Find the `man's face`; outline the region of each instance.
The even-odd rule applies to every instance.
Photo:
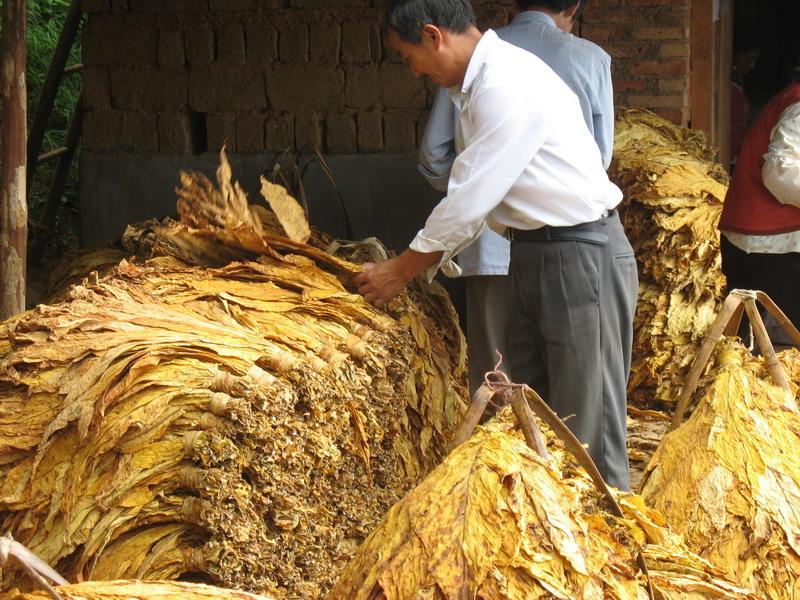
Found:
[[[452,76],[447,74],[445,55],[441,49],[441,44],[427,32],[423,30],[422,43],[418,45],[404,41],[393,29],[389,29],[387,38],[389,45],[397,51],[407,64],[416,77],[426,76],[434,83],[441,86],[448,87],[455,85],[458,81],[452,81]]]

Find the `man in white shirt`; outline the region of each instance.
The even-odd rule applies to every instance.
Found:
[[[578,97],[584,120],[599,147],[604,168],[608,168],[612,157],[614,124],[613,91],[609,55],[594,43],[570,34],[576,19],[587,0],[515,0],[519,12],[510,24],[495,31],[499,38],[535,54],[551,67]],[[475,242],[458,255],[457,262],[461,269],[466,291],[466,334],[468,346],[470,392],[474,392],[481,384],[485,373],[493,368],[498,360],[497,352],[507,356],[506,338],[508,315],[504,307],[508,306],[510,287],[507,275],[510,255],[510,242],[488,228]],[[463,142],[457,134],[458,113],[447,89],[441,88],[435,98],[420,146],[420,172],[436,190],[446,192],[452,163]]]
[[[629,487],[626,441],[626,384],[632,338],[632,323],[638,285],[634,255],[614,209],[623,195],[607,178],[598,147],[584,122],[577,97],[556,74],[537,57],[499,39],[493,31],[479,33],[469,0],[389,0],[387,7],[388,40],[417,76],[427,76],[442,87],[460,86],[452,98],[459,111],[459,127],[465,146],[453,163],[446,197],[435,207],[423,228],[402,255],[368,267],[353,280],[367,300],[381,307],[423,271],[430,278],[437,268],[452,276],[459,273],[451,259],[478,237],[487,225],[511,238],[509,360],[511,374],[524,373],[526,382],[539,392],[585,444],[607,482],[624,490]]]

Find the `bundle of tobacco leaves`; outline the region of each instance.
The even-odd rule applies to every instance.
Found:
[[[719,352],[717,369],[710,385],[698,394],[700,400],[691,416],[679,427],[666,436],[644,475],[642,494],[648,505],[662,512],[670,524],[685,537],[687,545],[740,584],[754,590],[759,598],[782,600],[797,598],[800,593],[800,461],[796,448],[800,447],[800,417],[795,396],[800,377],[800,353],[795,348],[781,353],[779,359],[792,383],[793,393],[772,384],[762,360],[752,357],[742,345],[726,339]]]
[[[611,177],[624,192],[626,201],[623,211],[623,223],[636,253],[640,282],[639,297],[634,325],[633,361],[629,383],[629,400],[643,408],[670,408],[679,396],[685,375],[697,352],[701,336],[713,321],[721,304],[724,281],[721,271],[717,225],[726,191],[727,177],[722,167],[713,161],[713,153],[702,133],[679,127],[647,111],[632,109],[621,112],[617,124]]]
[[[317,598],[331,585],[340,569],[386,511],[440,461],[465,405],[465,346],[453,308],[441,287],[416,283],[381,311],[345,287],[359,266],[283,234],[265,209],[248,206],[223,157],[217,187],[200,175],[183,175],[179,206],[181,221],[132,226],[122,241],[129,258],[108,270],[108,255],[78,257],[81,264],[62,270],[63,276],[77,281],[56,304],[42,305],[0,326],[0,526],[70,580],[171,579],[181,578],[290,597]],[[17,572],[4,572],[2,589],[20,583]]]
[[[545,431],[552,460],[546,460],[529,448],[510,420],[507,409],[458,448],[410,494],[392,508],[384,520],[364,543],[327,598],[331,600],[395,600],[480,598],[485,600],[592,599],[647,600],[647,581],[637,565],[637,554],[642,546],[657,599],[755,599],[747,590],[730,582],[706,561],[687,550],[678,536],[665,527],[659,513],[646,508],[640,497],[628,495],[620,499],[625,518],[619,518],[606,511],[605,500],[570,454]]]
[[[271,600],[268,597],[240,591],[224,589],[202,584],[171,581],[154,582],[132,581],[116,581],[98,582],[94,581],[60,586],[54,589],[64,600]],[[0,600],[49,600],[53,597],[47,592],[22,592],[15,590],[0,594]]]

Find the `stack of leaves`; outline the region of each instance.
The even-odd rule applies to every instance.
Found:
[[[605,501],[586,474],[546,430],[551,460],[546,460],[530,449],[510,421],[507,409],[458,448],[409,495],[393,507],[379,527],[366,540],[329,595],[327,600],[456,600],[473,597],[487,600],[590,599],[647,600],[647,582],[637,566],[637,555],[642,545],[657,597],[669,599],[753,599],[749,592],[731,583],[704,560],[688,551],[677,536],[664,527],[659,514],[646,508],[638,496],[625,496],[621,502],[625,518],[617,518],[605,510]]]
[[[633,361],[629,385],[629,399],[642,408],[672,406],[679,396],[685,375],[696,354],[701,336],[713,321],[721,304],[724,281],[721,271],[717,226],[726,190],[727,177],[721,167],[712,160],[713,153],[701,133],[678,127],[647,111],[631,109],[622,112],[617,123],[613,162],[609,174],[623,191],[627,202],[624,208],[623,223],[636,253],[640,280],[639,298],[634,327]]]
[[[416,284],[380,312],[342,284],[359,267],[324,251],[273,233],[221,168],[218,190],[201,176],[184,176],[180,221],[130,230],[130,252],[149,259],[124,260],[106,275],[86,277],[57,304],[42,306],[0,326],[0,528],[8,532],[71,580],[172,579],[186,576],[220,585],[305,598],[319,597],[379,519],[440,460],[465,407],[465,348],[454,311],[441,287]],[[12,573],[4,573],[3,588],[17,582]]]
[[[157,582],[127,581],[109,581],[107,582],[89,582],[60,586],[55,589],[63,600],[271,600],[268,597],[239,591],[225,589],[202,584],[169,581]],[[0,594],[0,600],[49,600],[53,597],[48,592],[22,592],[15,590]]]
[[[663,513],[671,525],[685,536],[687,545],[737,581],[757,592],[758,598],[788,600],[800,597],[800,461],[796,448],[800,447],[800,417],[793,393],[771,384],[762,360],[753,358],[740,344],[727,340],[719,352],[719,369],[709,387],[699,394],[700,400],[689,420],[665,437],[645,474],[641,493],[648,504]],[[780,354],[780,359],[794,386],[800,382],[800,353],[793,349]]]

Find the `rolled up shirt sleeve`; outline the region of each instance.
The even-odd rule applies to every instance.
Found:
[[[457,117],[457,112],[446,88],[440,88],[434,100],[420,145],[418,169],[432,187],[440,192],[447,192],[449,177],[456,154],[455,149],[455,121]]]
[[[770,143],[767,152],[764,156],[764,164],[762,168],[762,177],[764,185],[775,197],[778,201],[784,204],[800,207],[800,103],[795,103],[788,107],[782,114],[778,122],[771,132]]]
[[[524,100],[512,96],[495,87],[487,86],[477,91],[465,108],[470,131],[465,149],[455,158],[450,176],[448,195],[434,208],[425,225],[410,244],[411,249],[421,253],[444,252],[441,261],[426,273],[430,279],[440,267],[444,274],[452,276],[460,272],[451,259],[476,239],[485,228],[487,216],[504,198],[542,146],[547,135],[548,126],[542,112],[524,104]]]

